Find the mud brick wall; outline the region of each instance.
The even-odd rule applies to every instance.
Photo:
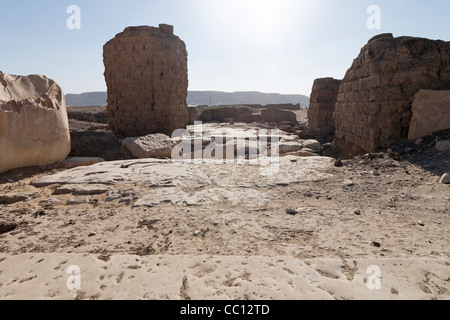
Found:
[[[388,148],[400,139],[408,136],[412,113],[411,108],[413,98],[419,89],[429,89],[446,90],[450,89],[450,42],[436,41],[422,38],[404,37],[394,38],[392,34],[383,34],[373,38],[363,48],[342,81],[337,99],[334,116],[336,129],[336,137],[335,144],[342,154],[349,156],[365,152],[372,152],[379,148],[383,149]]]
[[[107,110],[110,128],[117,137],[135,137],[158,133],[171,135],[174,130],[181,128],[185,128],[188,122],[188,109],[186,101],[188,86],[187,50],[184,42],[173,34],[173,27],[168,25],[160,25],[159,28],[145,26],[128,28],[104,45],[104,51],[105,79],[107,84],[108,94]]]
[[[310,105],[308,111],[308,120],[309,130],[320,136],[326,136],[330,134],[334,134],[335,128],[333,114],[335,110],[335,106],[341,82],[340,80],[329,78],[323,78],[321,79],[316,79],[314,82],[310,98]]]

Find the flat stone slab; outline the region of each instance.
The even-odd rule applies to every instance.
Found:
[[[371,300],[385,299],[390,300],[449,299],[450,287],[447,280],[450,271],[449,260],[429,259],[324,259],[302,260],[284,256],[271,257],[251,256],[172,256],[166,255],[140,256],[126,255],[98,256],[83,254],[32,253],[15,255],[0,254],[0,300],[42,299],[59,300],[88,299],[105,300],[109,299],[204,300],[301,300],[305,299],[332,300],[354,299]]]
[[[303,182],[326,179],[331,176],[324,171],[333,166],[332,158],[320,157],[299,158],[295,156],[278,157],[278,162],[270,163],[266,166],[247,162],[240,165],[215,164],[210,162],[195,164],[188,162],[181,162],[153,159],[104,162],[87,167],[79,167],[36,179],[30,183],[38,188],[56,184],[63,185],[54,192],[63,194],[86,195],[105,193],[113,186],[119,183],[124,184],[132,184],[141,183],[141,187],[133,187],[139,199],[133,205],[150,207],[163,203],[170,203],[174,205],[195,205],[225,201],[236,205],[255,206],[263,205],[269,200],[266,194],[268,188],[276,186],[286,186]],[[242,187],[244,184],[251,187]]]
[[[136,207],[152,207],[162,203],[170,203],[179,206],[194,206],[204,204],[209,204],[223,202],[235,205],[243,204],[246,206],[253,206],[253,207],[265,205],[268,201],[267,195],[254,189],[236,189],[214,188],[194,193],[193,195],[190,195],[178,188],[166,188],[160,189],[152,190],[139,199],[133,206]]]
[[[53,166],[57,168],[62,168],[69,169],[81,166],[87,166],[106,161],[102,158],[96,157],[69,157],[52,165]]]
[[[94,184],[113,185],[120,182],[123,183],[129,182],[129,183],[147,180],[152,181],[157,184],[167,180],[172,180],[176,178],[181,178],[187,175],[187,165],[175,165],[171,162],[153,159],[147,159],[145,160],[115,161],[98,163],[88,167],[79,167],[48,176],[32,181],[31,184],[37,187],[42,187],[57,184]],[[167,164],[163,171],[161,165]]]
[[[65,185],[60,187],[55,190],[53,194],[56,195],[64,194],[85,195],[94,195],[106,193],[110,190],[109,189],[108,187],[104,185],[98,185],[92,184],[94,185]]]
[[[28,194],[17,194],[13,193],[15,194],[0,194],[0,204],[11,204],[27,200],[31,196]]]

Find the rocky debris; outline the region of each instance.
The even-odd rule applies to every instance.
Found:
[[[39,201],[39,205],[43,206],[44,207],[51,207],[55,205],[57,205],[61,203],[61,200],[57,198],[49,198],[51,199],[46,199]]]
[[[419,90],[414,96],[412,104],[412,117],[408,135],[408,139],[413,140],[427,135],[434,132],[450,128],[450,90]]]
[[[89,197],[73,197],[75,198],[71,198],[67,201],[67,205],[77,205],[89,203],[90,199]]]
[[[252,115],[252,110],[246,107],[242,106],[222,106],[218,107],[213,107],[205,108],[199,117],[201,121],[206,123],[211,122],[230,122],[225,120],[233,119],[236,120],[244,116]]]
[[[106,185],[99,185],[91,184],[89,185],[68,185],[62,186],[56,189],[53,193],[55,195],[69,194],[78,195],[95,195],[107,193],[110,189],[104,186]]]
[[[336,128],[336,134],[335,145],[345,157],[367,152],[373,152],[379,148],[386,149],[392,146],[402,138],[407,138],[412,115],[411,105],[415,94],[421,89],[429,89],[446,90],[450,81],[450,63],[449,58],[450,42],[436,41],[421,38],[405,37],[394,38],[392,34],[383,34],[373,38],[362,49],[360,54],[355,60],[342,81],[337,99],[334,116]]]
[[[286,153],[299,151],[301,150],[303,146],[301,143],[295,142],[281,142],[278,146],[279,150],[279,154],[284,154]]]
[[[23,201],[28,200],[30,196],[29,194],[3,194],[5,195],[0,195],[0,204],[12,204]]]
[[[334,164],[335,167],[343,167],[343,163],[341,159],[337,159]]]
[[[208,123],[195,126],[189,126],[184,134],[178,137],[171,139],[178,145],[173,148],[173,153],[172,157],[178,153],[180,158],[187,159],[200,159],[201,157],[209,159],[232,159],[237,157],[257,155],[260,157],[270,156],[276,152],[280,155],[285,155],[287,154],[299,156],[317,156],[316,151],[311,149],[305,149],[303,153],[297,153],[302,147],[297,135],[288,133],[281,130],[259,124],[250,125],[243,123],[237,123],[231,126],[226,124]],[[196,146],[202,148],[202,150],[198,150],[196,155],[194,152]]]
[[[439,182],[442,184],[450,184],[450,172],[448,172],[444,174],[441,178]]]
[[[283,154],[280,153],[280,156],[287,156],[304,157],[317,157],[318,155],[318,154],[313,152],[312,150],[308,151],[310,149],[301,149],[303,150],[292,152],[290,152]]]
[[[36,210],[33,214],[34,219],[35,218],[42,217],[48,214],[47,213],[44,209],[40,209]]]
[[[268,123],[272,122],[277,123],[279,123],[283,121],[287,121],[295,124],[297,123],[297,119],[296,114],[290,111],[287,111],[275,109],[266,109],[261,111],[261,116],[263,121]]]
[[[308,109],[308,119],[309,131],[320,137],[325,137],[329,135],[334,135],[335,127],[333,115],[341,81],[333,78],[322,78],[314,81],[310,99],[310,105]]]
[[[118,190],[116,191],[109,191],[107,194],[106,202],[111,202],[120,199],[125,199],[136,198],[136,190]]]
[[[297,110],[297,106],[291,105],[269,105],[265,106],[259,105],[223,105],[219,106],[203,106],[189,107],[189,125],[193,125],[196,121],[200,121],[204,123],[256,123],[261,124],[265,122],[270,123],[272,127],[277,127],[281,130],[280,125],[293,131],[298,123],[295,113],[286,110]],[[283,110],[284,107],[288,108]]]
[[[18,224],[14,222],[8,222],[0,221],[0,234],[6,233],[15,230],[18,226]]]
[[[162,133],[171,135],[174,130],[181,128],[185,128],[188,122],[188,108],[186,103],[188,83],[187,54],[185,43],[172,33],[173,27],[161,24],[158,28],[144,26],[127,28],[121,33],[104,45],[104,54],[105,76],[108,92],[108,102],[107,109],[110,127],[114,134],[120,137],[138,137],[156,133]]]
[[[90,130],[84,131],[76,131],[71,128],[71,143],[72,149],[69,155],[71,157],[100,157],[108,161],[120,160],[123,159],[120,151],[121,145],[121,141],[110,132],[94,131]],[[99,145],[103,146],[99,151]]]
[[[287,211],[286,209],[286,213],[289,215],[290,215],[294,216],[298,214],[298,213],[297,211],[292,209],[288,209]]]
[[[61,89],[56,82],[42,75],[18,76],[0,73],[0,173],[5,172],[11,169],[33,166],[42,166],[50,164],[65,158],[70,153],[70,139],[68,119],[64,96]]]
[[[371,245],[378,248],[381,248],[381,243],[376,241],[373,241]]]
[[[449,151],[441,151],[436,148],[436,142],[450,140],[450,129],[442,130],[428,135],[421,138],[423,140],[420,144],[416,144],[415,141],[405,139],[392,147],[392,152],[385,154],[394,160],[394,164],[402,165],[405,162],[412,163],[430,172],[437,177],[441,177],[444,172],[449,168],[450,164],[448,154]]]
[[[223,121],[226,123],[228,123],[232,125],[235,124],[236,120],[235,118],[227,118]]]
[[[440,151],[450,151],[450,140],[445,140],[443,141],[438,141],[435,146],[436,149]]]
[[[259,123],[263,122],[262,117],[260,114],[244,114],[246,115],[241,115],[237,120],[237,122],[250,123]]]
[[[172,151],[174,144],[170,137],[164,134],[153,134],[142,137],[132,138],[127,138],[122,141],[122,153],[129,158],[139,159],[150,158],[158,158],[162,159],[166,158],[170,159]]]
[[[303,149],[308,149],[314,151],[312,152],[316,152],[320,150],[322,146],[321,145],[317,140],[309,139],[311,140],[307,140],[303,141]]]
[[[293,135],[292,136],[290,135],[281,135],[280,138],[280,143],[293,142],[298,143],[302,145],[302,143],[299,143],[299,140],[297,136]]]
[[[352,180],[346,179],[345,181],[344,179],[343,186],[346,187],[350,187],[354,185],[354,182]]]
[[[288,121],[283,121],[278,124],[277,124],[276,128],[284,132],[286,132],[292,134],[296,134],[300,129],[300,127]],[[299,136],[297,133],[296,137],[298,138]]]

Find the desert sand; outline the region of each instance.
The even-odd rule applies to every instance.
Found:
[[[335,159],[322,156],[304,158],[292,156],[280,157],[279,169],[275,174],[263,175],[259,165],[195,164],[152,159],[108,161],[69,169],[57,165],[13,170],[0,175],[0,195],[5,195],[0,206],[3,231],[0,235],[0,299],[283,299],[449,299],[449,227],[450,188],[437,182],[449,163],[448,153],[437,152],[426,140],[420,152],[406,154],[399,158],[393,153],[371,154],[343,161],[342,166],[335,167]],[[87,115],[90,129],[101,130],[102,126]],[[73,270],[79,270],[79,287],[73,288],[74,275]]]

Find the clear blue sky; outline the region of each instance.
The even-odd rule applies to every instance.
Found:
[[[433,39],[450,40],[450,0],[444,0],[285,0],[131,0],[125,1],[107,0],[33,0],[0,0],[1,30],[0,71],[13,74],[43,74],[57,81],[66,93],[75,93],[106,90],[103,74],[102,46],[127,26],[145,25],[156,26],[160,23],[174,24],[176,34],[186,43],[189,54],[189,90],[252,91],[310,94],[312,83],[316,78],[329,76],[341,79],[364,44],[376,34],[389,32],[397,36],[419,36]],[[69,30],[65,24],[69,16],[66,12],[69,5],[78,5],[81,10],[81,30]],[[372,30],[367,27],[369,5],[378,5],[381,10],[381,30]]]

